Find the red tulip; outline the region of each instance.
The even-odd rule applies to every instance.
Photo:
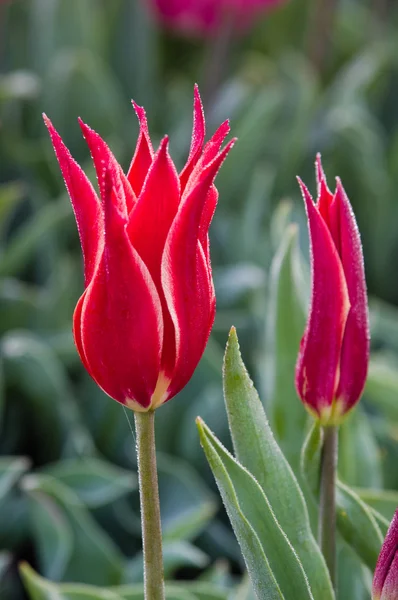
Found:
[[[354,406],[361,396],[367,373],[369,357],[369,333],[367,299],[362,248],[359,232],[351,206],[340,180],[338,179],[334,195],[328,189],[319,154],[316,163],[318,186],[318,202],[314,203],[308,190],[299,179],[307,212],[311,249],[312,293],[310,310],[306,328],[301,344],[296,369],[296,387],[299,395],[308,410],[323,424],[338,424],[342,417]]]
[[[372,600],[398,600],[398,509],[397,509],[387,533],[377,562],[373,580],[372,593]]]
[[[135,410],[144,411],[156,408],[177,394],[188,382],[202,355],[213,324],[215,312],[215,297],[210,263],[208,231],[216,206],[218,194],[213,184],[216,174],[233,144],[234,139],[221,150],[222,143],[229,132],[228,122],[223,123],[208,143],[204,146],[205,124],[199,92],[195,87],[193,134],[189,156],[183,171],[178,174],[169,154],[167,136],[162,140],[157,151],[153,152],[144,109],[133,103],[140,123],[140,131],[134,156],[126,175],[101,137],[80,120],[80,126],[91,153],[98,178],[100,199],[85,174],[72,157],[48,118],[44,116],[75,213],[84,258],[85,290],[77,304],[74,315],[74,339],[83,364],[96,383],[111,397]]]
[[[216,33],[225,21],[233,22],[234,29],[239,30],[247,28],[261,12],[268,11],[287,0],[150,0],[155,12],[165,25],[187,34],[202,35]]]

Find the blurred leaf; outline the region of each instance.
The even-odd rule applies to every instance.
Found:
[[[373,432],[368,418],[360,405],[349,414],[340,428],[339,435],[339,458],[338,469],[339,475],[343,481],[351,486],[360,487],[371,487],[378,488],[382,486],[382,475],[380,450]]]
[[[263,288],[265,283],[265,275],[263,270],[253,264],[247,263],[242,263],[220,268],[214,272],[215,285],[218,302],[223,306],[227,306],[232,305],[239,301],[253,291]]]
[[[163,545],[163,551],[164,571],[165,579],[171,579],[174,573],[179,569],[186,567],[201,569],[205,568],[209,562],[209,557],[198,548],[187,542],[182,541],[170,542],[166,541]],[[137,583],[143,581],[144,574],[142,553],[140,551],[126,566],[124,578],[124,584]]]
[[[398,311],[397,307],[384,302],[377,298],[369,298],[371,336],[373,344],[379,344],[388,345],[397,352],[398,350]],[[376,374],[377,374],[378,361],[373,353],[369,375],[371,377],[373,362],[375,362]]]
[[[66,571],[73,549],[73,534],[72,529],[68,523],[66,517],[54,501],[46,495],[38,491],[28,489],[25,484],[25,490],[29,499],[30,522],[37,549],[40,569],[44,576],[53,580],[58,581],[62,580]]]
[[[346,542],[353,548],[364,563],[373,571],[376,565],[377,560],[381,547],[383,541],[383,537],[371,511],[350,488],[339,482],[336,492],[337,514],[337,526],[340,533]]]
[[[234,135],[238,137],[239,141],[225,164],[218,177],[217,187],[220,191],[221,197],[230,198],[238,198],[246,194],[246,183],[254,164],[258,162],[264,151],[267,132],[280,110],[281,100],[281,90],[276,87],[267,86],[267,88],[250,99],[245,105],[242,119],[234,126]]]
[[[36,98],[39,94],[41,87],[40,79],[34,72],[26,70],[16,70],[6,75],[0,76],[0,101],[21,100]]]
[[[53,57],[64,47],[77,46],[91,47],[94,51],[99,49],[101,40],[100,17],[100,10],[95,0],[88,0],[82,3],[77,0],[70,0],[66,2],[62,0],[53,0],[50,4],[43,0],[32,0],[29,7],[30,27],[30,57],[35,68],[40,72],[44,72]]]
[[[307,415],[297,395],[294,384],[294,375],[300,341],[305,328],[304,302],[299,282],[303,278],[297,241],[297,227],[291,226],[286,231],[278,251],[272,263],[270,281],[270,304],[267,317],[268,362],[265,385],[268,390],[270,423],[276,438],[293,469],[297,472],[299,467],[299,456]]]
[[[348,599],[357,600],[369,600],[370,596],[370,592],[367,588],[365,580],[365,568],[358,557],[351,548],[344,544],[340,544],[338,550],[338,571],[339,575],[337,583],[337,597],[342,600]]]
[[[323,441],[323,430],[319,423],[315,421],[312,426],[304,442],[301,455],[301,467],[302,473],[309,488],[314,497],[317,498],[319,493],[320,479],[320,473],[321,457]]]
[[[354,488],[355,493],[361,498],[361,500],[384,516],[387,521],[391,521],[398,506],[398,491],[394,490],[381,490],[358,488]]]
[[[398,424],[398,375],[396,370],[387,358],[382,355],[373,355],[371,360],[366,384],[364,394],[366,401],[370,403],[373,407],[380,411],[385,415],[387,419],[391,419]]]
[[[253,476],[245,469],[228,453],[203,422],[198,417],[197,421],[201,442],[214,475],[230,520],[241,547],[255,591],[260,598],[284,598],[289,599],[312,598],[302,566],[290,544],[275,518],[267,499]],[[287,570],[291,576],[286,577]]]
[[[90,508],[94,508],[108,504],[132,491],[137,489],[137,478],[136,474],[117,467],[111,464],[93,457],[84,457],[77,459],[71,459],[50,465],[45,468],[43,472],[57,479],[72,489],[83,503]]]
[[[0,314],[7,315],[7,319],[0,319],[0,330],[2,333],[12,329],[25,328],[30,327],[37,322],[40,313],[44,308],[44,298],[39,289],[21,282],[13,278],[4,278],[0,280]]]
[[[8,552],[4,550],[3,549],[0,553],[0,587],[1,585],[1,581],[9,568],[12,561],[12,555]]]
[[[55,584],[40,577],[28,564],[24,563],[20,566],[21,577],[28,592],[31,600],[72,600],[144,600],[144,598],[142,586],[124,586],[106,589],[102,589],[88,585],[76,584]],[[227,596],[224,593],[220,592],[205,584],[201,584],[181,582],[177,584],[170,584],[166,585],[166,592],[167,600],[227,600]]]
[[[233,600],[258,600],[254,593],[252,585],[250,580],[246,575],[242,581],[237,590],[235,595],[233,596]]]
[[[1,238],[4,234],[4,227],[10,215],[18,205],[19,202],[23,197],[25,191],[23,185],[19,183],[11,183],[7,184],[0,185],[0,230]],[[1,79],[0,81],[0,96],[1,94]]]
[[[23,474],[27,471],[30,465],[29,458],[13,456],[11,457],[0,457],[0,504],[20,479]]]
[[[232,328],[229,337],[225,354],[223,373],[224,377],[224,394],[234,448],[237,459],[254,477],[261,487],[274,514],[277,521],[295,550],[305,572],[315,599],[335,598],[327,568],[319,548],[312,534],[305,500],[292,470],[277,444],[272,433],[259,397],[247,372],[241,357],[236,330]]]
[[[217,508],[216,498],[203,482],[194,469],[186,462],[180,459],[162,454],[158,454],[159,492],[162,499],[161,507],[163,535],[165,541],[188,540],[194,539],[214,515]]]
[[[69,584],[58,585],[46,580],[38,575],[27,563],[22,563],[20,567],[20,573],[25,587],[31,600],[65,600],[123,600],[123,597],[110,590],[95,588],[89,585]],[[137,600],[143,600],[143,595],[137,595]]]
[[[31,333],[22,331],[15,331],[3,337],[1,347],[7,381],[11,383],[26,396],[29,402],[25,410],[29,409],[29,413],[35,424],[34,432],[29,428],[29,433],[42,439],[46,438],[45,456],[47,460],[58,456],[62,448],[66,451],[76,453],[92,450],[92,440],[80,420],[78,409],[73,400],[67,377],[63,367],[49,347],[38,337]],[[38,451],[43,448],[39,444]]]
[[[67,223],[72,221],[73,215],[69,203],[64,200],[49,204],[40,209],[29,221],[20,227],[10,243],[4,251],[0,263],[0,276],[13,275],[23,268],[37,248],[40,243],[49,231],[53,233],[61,228]]]
[[[63,578],[102,586],[116,584],[120,582],[122,576],[123,558],[118,549],[109,537],[99,527],[87,511],[75,493],[62,483],[47,475],[31,475],[25,477],[23,483],[24,488],[28,494],[38,494],[42,497],[48,497],[58,508],[73,534],[73,548]],[[49,525],[47,516],[47,523],[44,519],[35,525],[41,526],[39,542],[45,540]],[[64,529],[56,542],[65,543]],[[42,516],[45,517],[45,511],[41,511]],[[61,548],[60,552],[67,552]]]

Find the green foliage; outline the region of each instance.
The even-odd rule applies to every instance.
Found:
[[[158,412],[157,433],[168,599],[253,600],[253,590],[242,572],[246,569],[197,439],[195,421],[198,413],[229,449],[228,417],[238,465],[203,425],[207,447],[232,498],[242,537],[261,548],[259,565],[269,550],[242,506],[240,479],[252,486],[273,528],[268,503],[307,573],[316,599],[316,578],[324,580],[323,567],[307,521],[314,522],[320,456],[319,431],[312,430],[302,456],[305,482],[300,469],[300,451],[307,433],[307,416],[294,390],[294,366],[305,319],[309,287],[306,225],[295,177],[298,173],[315,190],[313,160],[320,150],[328,177],[340,175],[356,212],[364,246],[368,286],[371,299],[372,359],[363,401],[340,431],[339,525],[341,534],[338,599],[368,600],[370,572],[379,545],[398,500],[398,309],[398,259],[396,190],[398,185],[397,51],[398,11],[394,3],[339,2],[324,63],[319,70],[310,56],[313,1],[292,0],[257,23],[252,31],[235,39],[217,94],[206,106],[209,133],[227,116],[239,141],[218,177],[220,199],[211,232],[213,270],[217,295],[217,319],[203,359],[187,389]],[[46,583],[25,566],[22,576],[33,600],[48,598],[141,598],[142,563],[134,439],[122,408],[99,391],[81,366],[72,342],[71,323],[74,306],[83,289],[82,260],[71,208],[41,117],[46,111],[89,176],[94,174],[76,119],[79,115],[103,135],[125,168],[130,163],[138,126],[129,102],[131,97],[146,107],[154,141],[169,132],[173,158],[182,166],[189,148],[192,90],[195,80],[205,89],[207,41],[184,39],[159,28],[140,0],[10,0],[0,3],[0,598],[6,600],[26,599],[15,564],[25,559],[42,575],[58,583]],[[261,394],[275,439],[271,435],[261,407],[241,365],[241,392],[226,391],[228,418],[222,400],[222,347],[232,324],[238,328],[242,354]],[[244,410],[246,420],[260,441],[253,457],[245,452],[246,431],[238,428]],[[276,499],[282,487],[296,499],[290,511]],[[262,466],[269,456],[279,465],[277,473]],[[239,404],[240,393],[247,394],[251,404]],[[296,524],[308,545],[298,543]],[[104,586],[101,591],[81,586],[88,583]],[[391,5],[385,16],[381,4]]]

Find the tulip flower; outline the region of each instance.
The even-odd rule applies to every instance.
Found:
[[[314,203],[306,186],[299,180],[307,213],[311,251],[312,292],[308,321],[300,347],[296,370],[296,386],[298,394],[308,410],[324,425],[338,425],[344,416],[358,401],[362,393],[367,373],[369,357],[369,333],[367,297],[361,241],[354,214],[347,196],[339,178],[333,195],[328,189],[319,154],[316,163],[318,186],[318,201]]]
[[[398,600],[398,509],[397,509],[387,533],[377,562],[373,580],[372,593],[372,600]]]
[[[230,126],[225,121],[204,146],[205,122],[199,91],[195,88],[193,133],[188,161],[179,175],[168,151],[168,137],[163,138],[157,151],[153,150],[144,109],[133,103],[140,125],[140,131],[133,159],[126,175],[101,136],[80,120],[80,126],[91,153],[97,175],[100,198],[81,168],[74,160],[48,118],[44,117],[75,213],[84,259],[85,289],[75,308],[73,330],[75,343],[83,364],[96,383],[111,397],[135,411],[148,411],[156,408],[177,394],[190,379],[203,353],[214,321],[215,299],[210,260],[208,231],[216,206],[218,194],[213,181],[235,140],[221,148]]]
[[[155,12],[165,25],[189,35],[209,35],[217,32],[225,21],[232,22],[235,30],[243,30],[252,24],[257,16],[262,12],[267,11],[283,3],[286,0],[150,0]]]

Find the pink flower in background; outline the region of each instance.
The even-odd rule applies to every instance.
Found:
[[[318,187],[318,199],[315,205],[306,186],[299,180],[307,212],[311,249],[312,290],[311,303],[306,329],[301,343],[296,370],[296,386],[298,394],[308,410],[324,425],[339,423],[342,418],[358,401],[362,393],[367,374],[369,358],[369,330],[367,297],[361,240],[352,207],[338,177],[335,193],[330,193],[318,154],[316,164]]]
[[[378,559],[374,575],[372,590],[372,600],[398,600],[398,509],[397,509],[389,528]]]
[[[217,31],[225,21],[232,20],[236,29],[243,30],[251,25],[256,17],[263,12],[283,4],[287,0],[149,0],[151,5],[160,19],[165,25],[187,34],[202,35],[211,34]]]

